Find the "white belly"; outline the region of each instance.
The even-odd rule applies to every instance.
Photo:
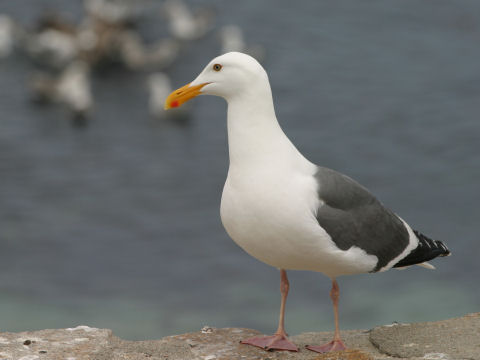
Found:
[[[358,254],[363,251],[355,247],[343,252],[335,247],[330,237],[318,223],[315,217],[315,212],[319,205],[316,180],[310,175],[299,174],[295,176],[290,172],[289,176],[283,177],[270,174],[258,174],[250,179],[237,179],[228,177],[223,190],[221,205],[221,214],[222,222],[227,232],[234,241],[250,255],[274,267],[286,269],[320,271],[331,277],[348,274],[368,272],[376,265],[376,257],[365,254],[367,262],[358,262]]]

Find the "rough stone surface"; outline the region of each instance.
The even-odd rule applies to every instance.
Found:
[[[380,351],[391,356],[403,358],[420,357],[432,359],[480,359],[480,313],[474,313],[460,318],[456,318],[437,322],[406,324],[396,324],[392,326],[384,326],[373,329],[370,334],[370,341],[377,346]]]
[[[9,333],[0,333],[0,360],[39,360],[45,359],[80,360],[88,360],[100,353],[108,346],[112,337],[111,330],[91,328],[87,326],[79,326],[75,328],[56,330],[44,330],[31,332]]]
[[[346,351],[326,354],[319,354],[306,350],[305,346],[325,343],[332,339],[333,333],[304,333],[290,338],[300,349],[299,353],[287,352],[270,352],[254,347],[240,344],[239,340],[260,334],[255,330],[232,328],[220,329],[205,327],[198,332],[166,337],[159,340],[141,341],[126,341],[112,335],[112,331],[81,326],[71,329],[46,330],[16,333],[0,333],[0,360],[164,360],[224,360],[228,359],[251,360],[373,360],[385,359],[440,360],[480,359],[480,312],[465,317],[430,323],[398,324],[379,327],[370,331],[360,330],[342,332],[343,340],[350,349]]]

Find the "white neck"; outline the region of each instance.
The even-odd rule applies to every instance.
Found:
[[[280,159],[284,161],[288,158],[299,156],[303,158],[281,129],[276,118],[273,103],[271,90],[267,81],[266,84],[254,84],[258,86],[252,86],[252,90],[228,99],[228,137],[230,164],[230,169],[237,167],[243,167],[251,165],[259,165],[261,166],[267,162],[277,161]]]

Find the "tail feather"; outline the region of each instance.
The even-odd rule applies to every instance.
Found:
[[[449,249],[440,241],[431,239],[417,231],[414,230],[414,232],[417,237],[419,241],[417,247],[413,250],[404,258],[394,265],[394,267],[403,267],[411,265],[420,264],[428,261],[440,256],[441,257],[450,255]]]
[[[434,266],[431,264],[427,262],[423,262],[415,265],[420,266],[431,270],[435,270],[435,266]]]

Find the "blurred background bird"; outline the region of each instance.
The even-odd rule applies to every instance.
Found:
[[[255,58],[257,61],[262,62],[265,58],[265,51],[264,47],[258,44],[251,45],[247,45],[245,41],[244,35],[242,30],[239,26],[235,25],[226,25],[220,28],[219,32],[221,44],[221,53],[236,52],[240,52],[245,53]]]
[[[165,100],[173,90],[172,84],[170,79],[166,73],[158,72],[149,75],[148,80],[149,91],[150,95],[149,100],[149,107],[151,115],[156,119],[170,119],[183,124],[187,122],[190,118],[191,104],[187,104],[183,107],[172,110],[168,112],[165,111],[164,106]]]
[[[195,13],[181,0],[165,0],[163,6],[163,11],[168,24],[169,31],[174,37],[180,40],[187,41],[196,40],[206,35],[213,27],[214,16],[213,12],[206,9],[200,9]]]

